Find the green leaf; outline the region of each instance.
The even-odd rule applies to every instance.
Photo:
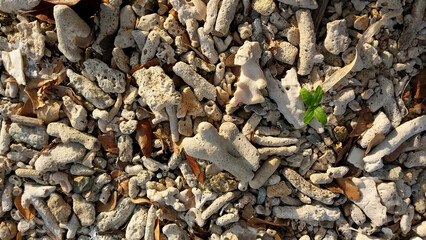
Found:
[[[323,95],[323,91],[321,87],[322,86],[318,86],[313,94],[312,101],[312,106],[318,106],[320,103]]]
[[[315,107],[311,107],[313,106],[309,107],[307,111],[306,111],[304,116],[303,121],[305,124],[309,124],[312,120],[314,117],[314,113]]]
[[[312,95],[307,89],[303,88],[300,90],[300,94],[305,105],[310,106],[312,105],[312,101],[313,99]]]
[[[316,107],[314,111],[314,116],[321,124],[325,125],[327,122],[327,117],[324,111],[321,107]]]

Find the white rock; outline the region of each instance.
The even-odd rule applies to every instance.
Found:
[[[386,136],[388,132],[389,132],[391,127],[391,123],[384,113],[383,112],[379,112],[375,117],[373,124],[373,126],[365,131],[360,141],[360,146],[364,148],[366,148],[371,141],[376,135],[380,133]]]
[[[85,67],[85,71],[89,76],[91,78],[97,80],[99,86],[104,92],[109,93],[123,93],[125,90],[126,82],[124,74],[118,70],[110,68],[107,64],[98,59],[88,59],[82,63]]]
[[[7,13],[17,13],[21,10],[30,10],[37,6],[40,2],[42,0],[1,0],[0,3],[0,11]]]
[[[18,84],[22,85],[26,85],[26,83],[24,71],[24,63],[22,57],[21,52],[18,48],[9,52],[4,51],[0,52],[2,53],[1,57],[5,68],[8,73],[16,80]]]
[[[15,123],[11,123],[9,130],[10,135],[15,141],[25,143],[37,149],[41,149],[48,144],[48,136],[45,128],[40,126],[38,127],[31,127],[21,124]]]
[[[266,87],[266,82],[265,77],[261,68],[258,61],[261,55],[262,51],[258,42],[252,42],[246,41],[243,46],[239,48],[235,56],[234,65],[241,65],[241,73],[238,81],[236,85],[238,87],[234,93],[234,97],[230,100],[229,105],[232,107],[236,107],[239,103],[243,103],[247,105],[259,103],[264,102],[264,98],[260,91]]]
[[[76,62],[80,60],[82,51],[78,45],[78,38],[88,38],[91,32],[91,30],[87,23],[82,20],[74,10],[67,6],[63,5],[55,5],[53,12],[56,25],[57,32],[58,38],[58,46],[59,50],[63,53],[66,58],[72,62]]]
[[[162,230],[163,232],[167,237],[167,239],[172,240],[190,240],[190,238],[186,232],[176,224],[169,224],[165,226],[164,226]]]
[[[342,90],[334,97],[334,102],[335,106],[334,111],[334,115],[343,115],[346,111],[346,110],[348,103],[355,99],[355,93],[353,89],[351,88],[346,88]]]
[[[299,207],[289,206],[277,206],[273,207],[273,216],[284,219],[295,219],[303,221],[335,221],[339,219],[341,214],[340,210],[337,208],[333,208],[327,207],[320,205],[304,205]]]
[[[378,0],[376,3],[376,8],[383,7],[381,8],[392,9],[402,9],[402,7],[401,0]]]
[[[315,42],[316,37],[315,36],[314,28],[314,24],[309,10],[298,10],[296,13],[297,22],[300,35],[300,40],[299,47],[300,45],[299,53],[298,74],[304,76],[309,74],[314,64],[318,64],[322,62],[324,58],[324,56],[318,53],[316,49]]]
[[[136,22],[136,18],[134,13],[130,5],[126,5],[121,9],[120,14],[120,28],[118,32],[114,41],[114,43],[115,47],[126,48],[130,47],[134,45],[134,41],[133,39],[132,32],[134,29]]]
[[[426,237],[426,221],[422,221],[421,223],[413,227],[412,230],[417,233],[420,237]]]
[[[293,65],[298,53],[298,49],[290,43],[282,40],[276,49],[274,49],[273,54],[274,58],[279,61],[286,64]]]
[[[38,62],[45,54],[45,36],[41,32],[40,27],[38,21],[28,22],[30,23],[24,22],[17,24],[17,26],[19,33],[19,40],[18,40],[20,48],[23,54],[33,61]]]
[[[165,74],[161,67],[155,66],[148,69],[143,68],[135,72],[133,76],[136,80],[139,86],[139,94],[148,105],[155,115],[155,121],[160,120],[165,114],[165,107],[172,105],[177,105],[180,103],[181,99],[180,93],[176,91],[173,81]]]
[[[355,183],[359,190],[361,195],[359,201],[353,201],[356,205],[362,209],[367,216],[367,217],[371,219],[372,223],[377,226],[381,226],[387,222],[386,218],[386,207],[381,204],[379,195],[378,195],[374,178],[366,177],[360,178],[352,178],[352,181]]]
[[[52,147],[48,153],[37,158],[35,162],[35,169],[41,172],[45,172],[50,171],[54,172],[63,167],[67,164],[73,163],[77,163],[82,160],[87,150],[81,144],[75,143],[70,143],[62,144],[62,143]]]
[[[303,8],[313,9],[317,9],[318,8],[318,4],[317,4],[316,0],[279,0],[279,1],[292,6]]]
[[[340,20],[336,20],[332,22],[327,23],[327,33],[326,37],[324,41],[324,47],[331,53],[336,55],[346,50],[349,46],[351,41],[348,35],[347,30],[346,21],[347,20],[344,19]]]

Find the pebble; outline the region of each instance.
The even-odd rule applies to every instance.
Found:
[[[73,191],[76,193],[82,193],[92,188],[93,182],[91,178],[87,176],[78,176],[74,178],[73,185]]]
[[[348,129],[347,131],[346,127],[342,126],[337,126],[333,129],[336,139],[341,142],[345,142],[347,140],[348,134]]]
[[[286,197],[292,193],[292,191],[283,180],[277,184],[270,186],[267,187],[267,196],[271,198],[274,197],[282,197],[282,198]]]
[[[55,193],[52,193],[47,203],[48,206],[51,212],[54,216],[56,220],[60,223],[66,224],[68,220],[68,219],[72,212],[70,207],[59,194]]]
[[[275,8],[275,4],[273,0],[253,0],[252,3],[252,8],[259,13],[263,15],[269,15],[273,12]]]
[[[354,22],[354,28],[358,30],[366,30],[369,24],[369,20],[368,15],[364,15],[356,17],[355,21]]]

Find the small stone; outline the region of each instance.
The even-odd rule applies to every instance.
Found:
[[[212,190],[225,193],[228,192],[235,190],[238,186],[238,182],[234,179],[230,176],[232,175],[222,172],[221,172],[216,175],[212,176],[209,180],[210,185],[212,188]]]
[[[273,12],[275,8],[275,4],[273,0],[253,0],[252,4],[252,8],[259,13],[263,15],[269,15]]]
[[[95,222],[95,218],[96,214],[94,204],[91,203],[85,200],[82,196],[77,194],[73,194],[72,198],[73,200],[73,210],[74,212],[77,216],[82,226],[90,226]]]
[[[17,233],[17,229],[16,225],[13,221],[7,220],[5,221],[1,221],[0,224],[0,239],[5,240],[9,240],[13,239],[16,235]]]
[[[298,53],[298,49],[290,43],[288,42],[282,41],[277,48],[273,51],[273,55],[275,59],[283,63],[284,63],[292,65],[294,62],[296,58]]]
[[[82,193],[87,191],[92,188],[93,183],[92,179],[90,177],[86,176],[78,176],[74,178],[73,187],[74,194],[75,193]]]
[[[277,184],[267,187],[267,196],[270,197],[282,197],[282,198],[286,197],[291,194],[292,191],[283,180]]]
[[[58,193],[53,193],[50,197],[47,203],[48,206],[51,212],[54,216],[56,220],[60,223],[66,224],[70,215],[72,214],[71,208]]]
[[[362,15],[364,16],[360,16],[356,17],[355,21],[354,22],[354,28],[358,30],[366,30],[369,24],[369,20],[368,15]]]
[[[345,142],[347,140],[348,134],[348,129],[347,131],[346,127],[342,126],[336,126],[333,131],[337,140],[341,142]]]
[[[341,20],[337,20],[332,22],[327,23],[327,34],[324,43],[325,48],[331,53],[336,55],[346,50],[349,46],[351,41],[349,37],[348,36],[347,30],[346,21],[345,19]]]

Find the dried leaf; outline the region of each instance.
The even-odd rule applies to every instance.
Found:
[[[203,174],[200,169],[197,162],[196,162],[194,158],[186,154],[185,150],[183,150],[186,158],[188,162],[188,163],[196,176],[202,185],[203,183],[204,185],[204,178]]]
[[[369,41],[380,29],[384,24],[386,24],[389,19],[398,16],[402,13],[402,9],[388,12],[383,15],[381,19],[370,26],[365,30],[362,36],[359,40],[355,48],[356,52],[354,60],[351,63],[336,71],[321,84],[322,87],[325,93],[329,90],[349,73],[357,63],[362,61],[359,53],[363,50],[362,49],[363,45]]]
[[[148,198],[142,197],[139,197],[135,198],[131,198],[131,201],[136,204],[151,203],[151,202]]]
[[[280,224],[265,220],[258,218],[252,217],[254,218],[250,218],[247,222],[247,225],[252,227],[256,228],[256,226],[264,224],[273,226],[277,226],[278,227],[283,225],[281,224]]]
[[[206,57],[197,49],[192,46],[190,41],[187,35],[185,33],[181,35],[182,39],[182,41],[185,45],[193,50],[202,60],[207,61]]]
[[[45,0],[43,1],[48,2],[52,4],[58,4],[63,5],[72,6],[78,3],[79,2],[81,1],[79,0]]]
[[[422,99],[426,99],[426,69],[421,69],[413,81],[414,90],[413,88],[414,94],[414,99],[418,100]]]
[[[30,204],[29,208],[24,208],[21,204],[21,202],[22,194],[15,198],[14,203],[15,207],[18,209],[21,214],[26,220],[30,221],[34,218],[36,214],[35,212],[35,208],[31,205]]]
[[[344,194],[344,190],[338,185],[336,184],[338,183],[332,182],[331,183],[323,185],[325,187],[330,191],[334,193]]]
[[[112,153],[117,154],[119,153],[119,150],[115,141],[114,136],[114,132],[110,131],[108,133],[102,134],[98,136],[98,139],[105,150]]]
[[[155,222],[154,235],[154,239],[156,240],[160,240],[160,222],[158,218],[157,218]]]
[[[62,101],[50,100],[45,101],[45,105],[42,107],[36,110],[37,116],[37,118],[41,119],[46,123],[44,124],[48,124],[51,122],[57,121],[59,118],[59,113],[62,103]]]
[[[392,162],[396,160],[397,160],[400,155],[404,150],[407,144],[408,143],[404,142],[400,145],[391,153],[390,154],[383,157],[383,160],[387,162]]]
[[[16,236],[16,240],[21,240],[22,238],[22,233],[19,231]]]
[[[281,240],[281,238],[277,232],[275,236],[274,235],[274,240]]]
[[[114,210],[116,206],[117,202],[118,195],[116,190],[113,193],[105,204],[99,201],[96,204],[96,212],[108,212]]]
[[[361,109],[357,123],[356,127],[353,130],[349,135],[349,137],[352,137],[359,136],[366,130],[371,127],[373,122],[374,122],[374,117],[366,103],[364,103],[363,105],[362,103]]]
[[[23,105],[19,110],[17,114],[22,116],[33,117],[37,117],[37,115],[34,111],[34,108],[32,102],[30,98],[28,98]]]
[[[127,196],[129,191],[129,187],[128,187],[130,179],[127,178],[123,180],[118,183],[118,187],[117,189],[120,195],[125,196]]]
[[[186,136],[180,136],[180,138],[178,142],[173,142],[172,140],[172,151],[178,155],[180,155],[183,149],[182,142],[185,137]]]
[[[242,213],[241,217],[246,220],[250,220],[249,219],[254,217],[256,213],[255,209],[253,208],[252,204],[247,204],[244,208],[242,212]]]
[[[160,64],[159,60],[158,58],[154,58],[150,60],[142,65],[140,65],[138,64],[129,71],[128,74],[133,75],[133,73],[139,70],[144,68],[148,68],[154,66],[159,66]]]
[[[235,67],[236,65],[235,66],[234,61],[236,53],[233,53],[227,57],[225,61],[225,66],[228,67]]]
[[[366,156],[370,151],[372,148],[376,146],[380,143],[385,139],[385,135],[379,132],[380,133],[377,133],[369,143],[366,150],[364,155]]]
[[[409,108],[408,112],[415,112],[419,114],[421,113],[421,111],[424,107],[422,103],[418,103],[420,104],[416,104],[411,108]]]
[[[350,178],[336,178],[335,180],[339,186],[339,187],[343,189],[344,193],[346,196],[354,201],[359,201],[360,197],[360,193],[358,188]]]
[[[153,134],[151,124],[149,119],[143,119],[138,121],[135,137],[139,145],[144,156],[149,157],[151,156],[153,147],[153,143],[152,138]]]
[[[115,180],[116,180],[120,177],[126,175],[126,173],[121,170],[114,170],[112,171],[111,171],[110,175],[114,181]]]
[[[72,88],[60,85],[61,86],[55,86],[48,89],[47,89],[45,93],[51,94],[61,98],[64,96],[68,96],[76,103],[80,105],[84,106],[83,102],[79,99],[72,89]]]
[[[173,8],[172,7],[169,11],[170,16],[171,15],[176,19],[178,19],[178,15],[177,11]]]
[[[39,108],[43,106],[44,102],[39,99],[36,90],[33,90],[26,88],[24,90],[27,94],[32,103],[33,109],[34,111]]]
[[[352,147],[354,140],[354,138],[349,138],[349,140],[347,142],[343,147],[338,153],[336,161],[334,164],[335,167],[346,155]]]
[[[44,146],[40,152],[40,154],[44,154],[46,153],[54,146],[58,143],[62,142],[60,138],[55,138],[52,142],[45,146]]]

